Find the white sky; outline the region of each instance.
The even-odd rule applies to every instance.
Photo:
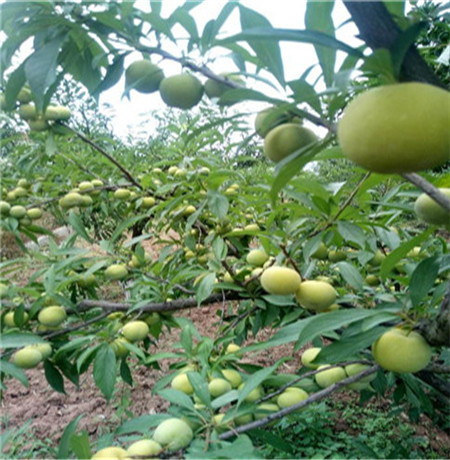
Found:
[[[114,108],[113,125],[115,133],[124,138],[138,135],[142,130],[142,126],[137,128],[139,122],[148,117],[149,110],[166,108],[157,92],[149,95],[131,91],[131,101],[126,98],[121,99],[124,86],[124,77],[117,85],[101,95],[100,102],[109,104]],[[240,3],[264,15],[274,27],[290,29],[304,29],[304,20],[306,4],[306,0],[241,0]],[[287,81],[297,79],[311,65],[318,62],[312,45],[302,43],[280,42],[282,57],[285,67],[285,76]],[[207,22],[217,16],[225,4],[225,0],[205,0],[189,12],[195,19],[200,34]],[[352,46],[357,46],[361,43],[354,38],[358,29],[351,23],[337,30],[337,38]],[[228,36],[239,32],[240,28],[237,8],[221,30],[221,36]],[[220,58],[209,66],[214,72],[219,73],[225,71],[239,71],[230,58]],[[347,10],[340,0],[337,0],[333,13],[335,27],[341,25],[349,16]],[[161,61],[154,59],[163,69],[166,76],[180,73],[181,67],[178,63],[170,61]],[[161,17],[167,17],[178,6],[185,2],[178,0],[163,1]],[[258,112],[263,106],[259,103],[246,103],[245,110]],[[258,84],[251,81],[252,88],[267,93],[271,89],[266,85]],[[126,66],[135,60],[141,58],[140,53],[135,53],[126,59]],[[180,55],[180,51],[169,42],[167,51],[175,55]],[[181,28],[174,28],[175,36],[180,37],[186,37],[187,33]],[[309,80],[311,84],[319,74],[318,67]],[[148,1],[144,0],[136,4],[144,9]],[[217,52],[220,57],[229,52],[221,48]],[[271,94],[283,98],[282,94]]]

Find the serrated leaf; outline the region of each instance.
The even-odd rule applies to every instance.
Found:
[[[131,386],[133,385],[133,380],[131,372],[129,367],[125,360],[123,359],[120,364],[120,373],[122,380],[126,383]]]
[[[222,219],[228,214],[229,204],[228,199],[224,195],[219,192],[210,189],[207,193],[208,206],[211,212],[220,219]]]
[[[94,366],[93,371],[94,381],[105,397],[108,401],[112,396],[116,380],[116,357],[114,352],[108,344],[101,345],[96,354],[94,361]]]
[[[275,41],[271,43],[257,38],[252,38],[248,37],[246,40],[248,44],[253,50],[261,63],[261,67],[265,67],[273,74],[280,84],[284,86],[284,68],[279,44]],[[249,32],[256,28],[265,28],[271,37],[272,26],[267,18],[253,10],[245,7],[241,4],[239,4],[240,20],[242,29],[244,33]]]
[[[317,44],[330,47],[337,50],[341,50],[349,54],[360,58],[364,57],[363,53],[359,50],[348,45],[328,35],[321,32],[308,30],[286,29],[263,27],[256,27],[218,41],[216,41],[216,45],[224,45],[228,43],[235,43],[238,41],[245,41],[256,38],[262,41],[290,41]]]
[[[219,236],[217,236],[214,240],[212,246],[214,254],[217,260],[221,261],[225,259],[227,255],[228,249],[228,247],[223,239]]]
[[[213,409],[217,409],[237,400],[238,400],[239,396],[239,392],[236,390],[232,390],[216,398],[212,401],[211,406]]]
[[[299,174],[303,167],[312,160],[317,153],[322,150],[323,146],[322,143],[313,143],[297,150],[290,155],[279,162],[276,167],[276,176],[272,184],[270,192],[270,196],[273,204],[275,203],[279,192],[295,175]]]

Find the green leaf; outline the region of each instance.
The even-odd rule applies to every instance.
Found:
[[[257,459],[261,458],[261,455],[257,453],[250,439],[247,435],[238,435],[236,439],[231,443],[227,442],[211,442],[205,447],[205,441],[194,441],[190,446],[185,454],[186,459],[200,459],[204,460],[217,459]]]
[[[349,54],[360,58],[364,57],[363,53],[359,50],[352,47],[328,35],[321,32],[308,30],[282,29],[267,27],[256,27],[215,42],[220,46],[229,43],[234,43],[238,41],[246,41],[257,38],[262,41],[290,41],[315,44],[331,47],[337,50],[341,50]]]
[[[113,393],[116,380],[116,357],[111,347],[106,343],[101,345],[96,354],[94,364],[93,374],[95,383],[102,392],[106,399],[110,399]]]
[[[409,285],[409,290],[411,299],[413,306],[417,306],[432,288],[439,273],[440,265],[439,256],[433,256],[435,257],[427,258],[419,263],[412,274]]]
[[[359,271],[356,267],[351,264],[347,262],[339,262],[335,265],[338,267],[340,273],[346,282],[352,287],[357,290],[361,290],[363,283],[363,279]]]
[[[19,93],[26,81],[25,72],[25,62],[12,72],[8,79],[5,90],[5,106],[1,109],[8,111],[14,109],[16,100]]]
[[[133,433],[147,433],[152,428],[158,425],[163,421],[171,417],[171,415],[165,414],[156,414],[154,415],[143,415],[127,421],[118,427],[115,432],[116,435],[126,434]]]
[[[188,354],[192,354],[192,332],[191,328],[187,327],[188,328],[183,328],[181,332],[181,336],[180,341],[181,345]]]
[[[86,431],[81,432],[83,433],[77,434],[72,434],[69,441],[70,446],[73,452],[74,452],[78,459],[87,459],[92,457],[92,454],[89,441],[89,437]]]
[[[275,204],[279,191],[296,175],[300,172],[305,165],[310,162],[319,151],[321,151],[323,147],[322,143],[313,143],[315,144],[310,144],[294,152],[290,155],[282,160],[278,163],[275,170],[276,176],[272,184],[270,192],[270,196],[273,204]]]
[[[80,414],[69,423],[64,430],[58,446],[58,450],[56,456],[57,459],[66,459],[70,458],[70,452],[69,448],[70,444],[70,439],[75,432],[76,432],[77,426],[84,414]]]
[[[56,391],[65,394],[64,381],[63,377],[57,368],[49,361],[45,359],[44,364],[44,368],[46,379],[50,386]]]
[[[204,51],[207,49],[206,44],[209,46],[215,39],[221,28],[232,12],[233,12],[234,8],[238,6],[238,2],[227,2],[216,18],[212,22],[212,26],[209,37],[209,41],[203,45],[204,47]]]
[[[297,103],[304,102],[311,106],[319,115],[322,111],[320,99],[313,86],[306,82],[305,80],[299,79],[300,80],[291,81],[288,83],[293,92],[293,97]]]
[[[157,392],[163,398],[170,402],[172,404],[194,411],[194,404],[192,400],[189,396],[182,392],[178,390],[172,389],[164,389]]]
[[[239,392],[236,390],[232,390],[216,398],[212,401],[211,406],[214,409],[218,409],[239,399]]]
[[[40,337],[36,335],[31,333],[21,332],[8,332],[6,333],[2,333],[0,337],[0,348],[6,349],[13,348],[21,348],[27,345],[39,343],[46,343],[46,341]]]
[[[284,68],[279,44],[275,42],[273,44],[256,37],[251,39],[251,35],[245,38],[248,44],[253,50],[261,63],[261,66],[267,68],[274,76],[280,84],[284,86]],[[244,33],[244,35],[250,33],[255,29],[265,29],[269,36],[272,36],[273,29],[269,21],[262,15],[240,4],[239,5],[241,27]]]
[[[360,248],[364,248],[366,242],[366,238],[364,233],[361,227],[346,221],[338,221],[337,226],[338,231],[344,240],[352,242],[357,244]]]
[[[71,210],[69,213],[68,221],[72,227],[77,233],[79,235],[88,242],[92,244],[92,241],[88,234],[80,217],[75,211]]]
[[[324,1],[308,0],[305,15],[305,21],[306,29],[316,31],[322,32],[334,38],[335,33],[332,15],[334,5],[334,1]],[[334,78],[334,71],[336,59],[336,49],[329,47],[324,47],[321,45],[315,45],[315,49],[322,70],[325,83],[328,88],[332,86]]]
[[[44,108],[44,103],[45,93],[50,86],[55,82],[57,77],[56,73],[58,57],[63,43],[67,35],[61,34],[52,40],[36,50],[25,62],[25,74],[33,95],[37,110],[41,112]]]
[[[225,259],[227,255],[227,253],[228,247],[223,239],[219,236],[217,236],[214,240],[212,246],[214,254],[217,260],[221,261]]]
[[[112,64],[108,68],[106,74],[103,79],[94,92],[94,94],[99,94],[115,85],[120,79],[123,73],[124,67],[125,54],[121,54],[123,55],[118,55],[114,57]]]
[[[261,385],[263,381],[277,369],[280,364],[284,359],[278,361],[273,365],[267,368],[262,369],[253,373],[245,382],[244,386],[240,392],[239,397],[236,408],[240,406],[246,397],[256,388]]]
[[[203,377],[197,372],[193,372],[189,371],[187,375],[189,381],[194,390],[195,395],[208,407],[211,407],[211,399],[207,383]]]
[[[210,296],[214,288],[216,277],[215,273],[209,273],[201,279],[197,286],[195,296],[199,306],[203,300]]]
[[[294,454],[293,446],[286,442],[286,440],[272,432],[272,431],[260,429],[253,429],[249,431],[249,435],[253,438],[259,439],[263,444],[268,444],[281,451],[286,452],[290,454]]]
[[[144,415],[127,421],[118,427],[115,432],[116,435],[120,435],[132,433],[136,432],[141,433],[147,434],[150,429],[158,425],[163,421],[173,416],[166,414],[156,414],[154,415]]]
[[[120,373],[122,380],[126,383],[131,386],[133,385],[133,380],[131,372],[129,367],[125,359],[123,359],[120,364]]]
[[[401,32],[394,42],[390,48],[393,66],[393,70],[394,74],[397,79],[400,77],[401,69],[406,54],[417,38],[420,34],[427,26],[426,22],[423,21],[413,24],[405,30]]]
[[[401,259],[405,257],[408,252],[416,246],[418,246],[430,236],[433,232],[433,228],[429,228],[421,234],[408,240],[396,249],[388,254],[387,257],[383,260],[380,271],[380,276],[385,280],[395,266]]]
[[[229,203],[227,198],[221,193],[217,191],[209,189],[207,193],[208,206],[211,212],[215,215],[220,219],[222,219],[227,215],[229,207]]]
[[[10,376],[16,379],[20,382],[27,388],[29,384],[27,376],[25,372],[20,368],[12,363],[8,361],[2,360],[0,360],[0,373],[2,373]]]
[[[357,358],[360,351],[368,347],[378,339],[388,328],[384,327],[376,327],[368,331],[364,331],[348,337],[343,338],[322,349],[318,355],[314,360],[314,363],[323,363],[330,364],[342,362],[350,359],[351,358]],[[392,315],[392,319],[394,319],[395,315]]]
[[[389,50],[381,48],[377,48],[370,56],[365,57],[364,63],[361,67],[361,71],[362,70],[370,75],[373,75],[381,79],[384,84],[395,83],[396,81],[395,73],[391,54]]]

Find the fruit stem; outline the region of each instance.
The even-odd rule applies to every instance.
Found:
[[[405,179],[413,184],[424,192],[428,195],[436,202],[449,212],[450,212],[450,198],[449,198],[439,191],[440,190],[425,179],[419,175],[415,173],[404,173],[400,175]]]

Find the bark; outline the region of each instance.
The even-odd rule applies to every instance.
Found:
[[[364,40],[367,45],[374,50],[382,48],[387,49],[391,49],[393,45],[401,34],[401,30],[397,25],[382,1],[354,1],[346,0],[344,3],[352,18],[359,30],[361,39]],[[407,51],[402,64],[400,72],[400,81],[417,81],[432,84],[444,88],[446,87],[422,58],[413,44]]]

